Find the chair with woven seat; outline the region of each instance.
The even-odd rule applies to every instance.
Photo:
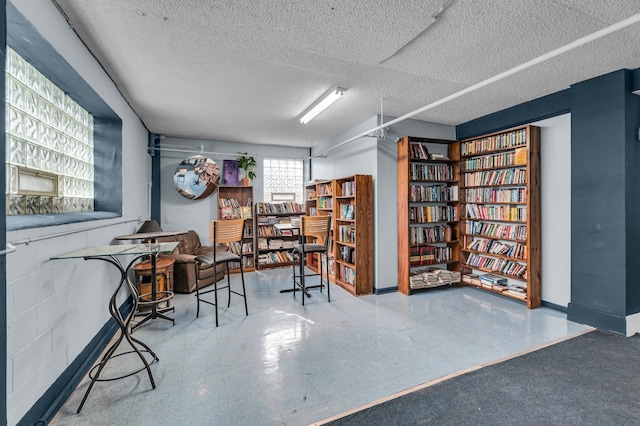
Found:
[[[323,262],[327,268],[326,275],[327,298],[330,303],[330,294],[328,264],[328,239],[331,220],[331,216],[300,216],[300,240],[299,244],[295,244],[292,249],[293,263],[293,292],[295,297],[296,291],[301,291],[302,295],[302,304],[305,305],[305,296],[311,297],[309,289],[319,288],[321,293],[324,286],[323,279]],[[304,272],[306,256],[310,254],[318,254],[319,273],[306,273]],[[309,286],[306,285],[306,278],[312,276],[320,276],[320,284]],[[300,274],[296,274],[296,255],[299,260],[298,265]],[[325,262],[322,261],[323,254]]]
[[[196,292],[197,302],[197,317],[199,317],[200,305],[201,302],[215,306],[215,316],[216,328],[218,325],[218,290],[228,289],[228,301],[227,308],[230,308],[231,295],[234,294],[241,296],[244,300],[245,314],[248,315],[248,311],[244,278],[242,259],[242,240],[244,232],[245,219],[237,219],[233,220],[212,220],[210,227],[210,236],[213,248],[212,253],[195,257]],[[217,281],[214,282],[213,287],[204,291],[200,291],[199,280],[199,273],[202,264],[206,264],[216,267],[220,264],[226,264],[227,285],[219,287]],[[242,293],[232,290],[230,281],[229,266],[230,262],[237,262],[240,266],[240,273],[242,285]],[[235,244],[239,249],[239,254],[234,253],[226,247],[221,246],[221,244],[230,245]],[[214,292],[214,301],[206,300],[200,296]]]

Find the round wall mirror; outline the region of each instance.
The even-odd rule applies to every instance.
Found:
[[[184,159],[177,168],[174,174],[174,185],[177,191],[185,198],[194,200],[206,198],[212,194],[217,189],[220,178],[220,168],[212,159],[199,155]]]

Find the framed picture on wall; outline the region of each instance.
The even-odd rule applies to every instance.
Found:
[[[237,160],[223,160],[223,175],[222,184],[229,186],[239,186],[240,182],[238,176],[238,164]]]

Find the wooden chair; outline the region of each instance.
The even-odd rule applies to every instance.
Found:
[[[233,220],[215,220],[211,221],[210,230],[210,236],[213,247],[212,253],[195,257],[197,312],[199,318],[200,302],[209,304],[215,306],[215,316],[216,326],[218,326],[218,290],[228,289],[228,301],[227,308],[230,308],[231,293],[244,297],[245,314],[248,315],[248,311],[242,261],[242,242],[245,220],[243,219],[237,219]],[[208,264],[214,267],[220,264],[226,264],[227,285],[222,287],[218,287],[218,282],[214,281],[213,288],[200,292],[199,281],[199,273],[201,264]],[[238,262],[240,266],[240,271],[242,286],[242,293],[232,290],[230,281],[229,266],[229,262]],[[240,249],[240,253],[236,254],[230,251],[222,251],[220,244],[239,243]],[[214,292],[214,302],[204,299],[200,296]]]
[[[300,243],[293,246],[292,250],[293,264],[293,293],[295,298],[295,292],[299,290],[302,292],[302,303],[304,306],[305,300],[305,295],[311,297],[308,289],[319,288],[321,292],[324,286],[323,281],[323,269],[322,254],[325,259],[325,264],[327,268],[326,275],[327,297],[330,303],[330,294],[328,264],[328,241],[331,218],[331,216],[301,216],[300,221]],[[304,274],[306,255],[316,253],[319,255],[319,273]],[[305,277],[320,276],[320,284],[311,286],[307,286],[305,282]],[[299,274],[296,274],[296,255],[299,260]]]

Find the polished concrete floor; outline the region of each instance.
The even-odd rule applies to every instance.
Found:
[[[302,307],[299,295],[281,294],[279,290],[290,286],[290,269],[246,273],[249,315],[245,317],[241,298],[233,296],[230,309],[220,309],[220,327],[215,327],[213,306],[204,305],[197,320],[195,298],[191,295],[177,295],[174,302],[176,325],[160,320],[144,324],[133,335],[148,344],[161,359],[151,367],[157,386],[153,391],[144,372],[119,381],[96,383],[80,415],[76,410],[88,385],[85,378],[59,411],[51,425],[303,425],[315,423],[440,377],[506,357],[583,332],[588,327],[567,321],[564,313],[546,308],[527,310],[525,304],[472,288],[437,288],[407,297],[398,293],[354,297],[335,285],[331,287],[331,304],[316,289]],[[129,355],[113,359],[103,375],[115,375],[142,363]],[[239,283],[239,275],[232,275],[232,283]]]

